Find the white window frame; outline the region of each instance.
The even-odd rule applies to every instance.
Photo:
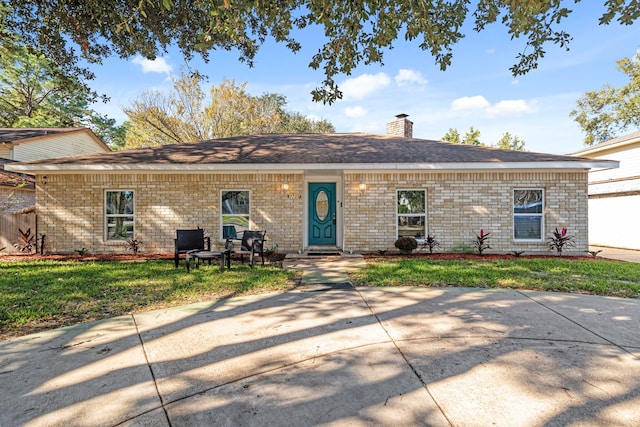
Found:
[[[513,228],[512,237],[514,242],[541,242],[545,240],[545,192],[544,188],[534,187],[529,188],[513,188],[511,192],[512,211],[512,230]],[[541,200],[542,204],[541,209],[541,213],[523,213],[517,214],[515,211],[515,191],[541,191]],[[516,238],[516,218],[524,216],[537,216],[541,218],[540,223],[540,238]]]
[[[415,239],[424,239],[428,233],[427,212],[427,190],[424,188],[402,188],[400,189],[396,189],[395,206],[395,215],[396,219],[395,223],[396,229],[396,239],[399,238],[399,217],[411,217],[422,216],[424,219],[424,235],[420,238]],[[424,202],[423,213],[412,213],[402,214],[398,212],[399,200],[399,192],[403,191],[420,191],[424,193]]]
[[[109,234],[108,230],[109,218],[124,217],[132,217],[132,236],[126,238],[135,238],[136,234],[135,232],[136,214],[137,209],[136,204],[136,194],[135,190],[129,189],[106,189],[104,192],[104,209],[103,213],[104,215],[103,219],[104,227],[104,242],[115,242],[120,243],[128,239],[109,239]],[[123,192],[131,192],[133,196],[133,212],[130,214],[107,214],[107,205],[108,204],[107,195],[109,193],[121,193]]]
[[[241,189],[233,189],[227,188],[222,190],[221,188],[219,198],[220,204],[219,227],[219,237],[220,241],[224,241],[223,234],[224,216],[229,214],[224,214],[223,201],[222,197],[224,193],[229,192],[244,192],[248,193],[248,200],[243,200],[242,203],[238,203],[238,206],[244,206],[248,205],[247,224],[246,229],[251,229],[251,214],[252,194],[251,190],[243,188]],[[241,235],[241,230],[236,230],[239,238]],[[243,216],[245,214],[239,214]]]

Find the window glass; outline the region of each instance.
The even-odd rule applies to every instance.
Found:
[[[134,238],[135,233],[134,230],[135,217],[134,206],[134,192],[129,190],[124,191],[119,190],[117,191],[107,191],[105,195],[105,218],[106,240],[112,240],[119,241]]]
[[[241,232],[250,228],[250,192],[245,190],[239,191],[235,190],[231,191],[226,190],[221,192],[222,232],[222,238],[236,238]]]
[[[425,190],[397,190],[397,237],[408,236],[418,238],[424,238],[426,231],[426,219]]]
[[[516,189],[514,192],[514,207],[513,211],[514,217],[514,240],[542,240],[543,236],[543,214],[544,210],[543,189]]]

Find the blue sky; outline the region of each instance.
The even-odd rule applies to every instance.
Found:
[[[250,94],[278,93],[286,96],[288,109],[310,117],[327,119],[334,124],[337,132],[364,132],[385,134],[387,122],[393,120],[396,114],[406,113],[414,123],[414,137],[440,140],[449,128],[456,128],[462,135],[472,126],[481,131],[480,140],[489,145],[494,144],[506,131],[525,140],[527,150],[559,154],[573,152],[583,148],[584,135],[569,113],[576,105],[576,101],[587,91],[600,89],[605,84],[620,86],[628,83],[628,77],[616,69],[616,60],[634,56],[640,47],[640,25],[622,26],[615,23],[603,27],[597,24],[602,13],[604,0],[580,2],[563,26],[573,37],[569,51],[554,45],[546,45],[546,54],[538,68],[523,76],[513,77],[509,70],[524,45],[524,40],[511,40],[503,26],[497,23],[480,33],[474,33],[468,25],[465,31],[467,37],[453,47],[453,64],[444,72],[435,64],[430,54],[401,39],[385,54],[384,65],[360,66],[349,76],[338,76],[336,80],[345,96],[331,106],[313,102],[310,92],[323,80],[322,71],[309,69],[308,64],[322,42],[322,32],[312,29],[296,34],[304,48],[295,55],[284,46],[269,42],[260,49],[252,69],[239,61],[235,52],[213,51],[208,64],[196,58],[188,66],[209,77],[206,88],[227,78],[246,83]],[[138,57],[125,60],[110,57],[102,65],[91,67],[98,77],[91,84],[93,89],[110,97],[110,103],[96,105],[96,110],[120,121],[127,120],[121,108],[127,106],[144,90],[170,90],[170,75],[179,73],[185,63],[178,50],[171,50],[153,62]]]

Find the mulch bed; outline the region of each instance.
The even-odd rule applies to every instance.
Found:
[[[0,255],[0,261],[11,262],[44,260],[65,261],[73,260],[78,261],[103,261],[140,262],[147,260],[169,260],[173,261],[175,255],[166,253],[157,253],[153,254],[145,253],[140,253],[136,255],[132,253],[92,254],[89,253],[82,256],[75,254],[12,254]],[[285,258],[286,254],[275,253],[270,257],[265,256],[265,261],[276,262],[281,261]],[[182,254],[180,259],[184,259],[184,254]]]
[[[141,262],[147,260],[173,260],[173,254],[163,253],[140,253],[136,255],[132,253],[92,254],[89,253],[82,256],[75,254],[10,254],[0,255],[0,261],[10,262],[23,261],[49,260],[64,261],[72,260],[79,261],[104,261]],[[401,254],[391,251],[383,254],[377,253],[363,253],[364,259],[385,258],[396,258],[400,257],[413,258],[423,258],[437,260],[510,260],[520,258],[558,258],[558,255],[542,254],[524,254],[517,257],[512,254],[500,254],[490,253],[481,255],[470,253],[441,253],[415,252],[409,255]],[[265,258],[265,261],[274,262],[281,262],[287,254],[275,253]],[[589,256],[562,255],[561,259],[582,260],[592,260],[597,258]],[[185,256],[181,255],[181,260]]]
[[[18,254],[0,255],[0,261],[14,262],[17,261],[34,261],[43,260],[66,261],[70,260],[83,261],[133,261],[156,260],[162,259],[173,260],[173,254],[153,254],[141,253],[137,255],[130,253],[124,253],[122,254],[86,254],[82,256],[75,254]]]
[[[415,252],[409,255],[403,254],[396,252],[385,252],[384,254],[374,253],[363,253],[364,259],[387,258],[412,258],[442,260],[511,260],[521,258],[559,258],[559,255],[539,254],[521,255],[517,257],[512,254],[496,254],[490,253],[481,255],[473,253],[439,253]],[[582,260],[592,260],[596,258],[589,256],[576,256],[562,255],[561,259]]]

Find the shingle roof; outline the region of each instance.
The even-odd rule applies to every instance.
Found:
[[[47,135],[56,134],[80,130],[80,128],[0,128],[0,143],[9,143],[31,138],[39,137]]]
[[[35,189],[35,181],[34,177],[26,174],[7,171],[4,170],[4,164],[15,163],[14,161],[7,159],[0,158],[0,186],[16,187],[20,185],[24,185],[24,188]]]
[[[389,163],[496,162],[567,161],[578,161],[576,157],[492,148],[418,139],[366,134],[268,134],[218,139],[193,143],[169,145],[36,161],[28,162],[30,164],[107,164],[111,163],[126,164],[140,163],[149,164],[165,163],[184,164],[201,163],[205,164],[228,163],[271,163],[275,164],[294,163],[298,164],[311,163]]]
[[[589,155],[606,149],[629,144],[632,143],[636,143],[640,141],[640,131],[636,131],[598,144],[591,146],[587,147],[570,154],[575,155]]]

